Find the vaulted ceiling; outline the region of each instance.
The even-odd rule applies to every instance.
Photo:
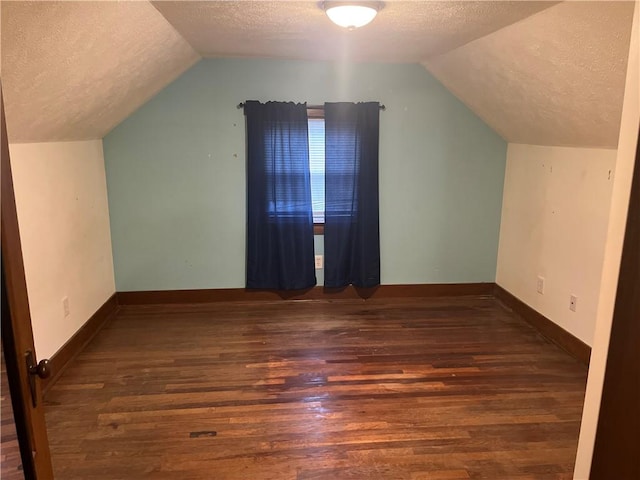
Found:
[[[57,141],[101,138],[115,126],[201,58],[149,2],[49,2],[1,1],[2,83],[9,139],[13,142]]]
[[[616,147],[634,2],[424,1],[388,1],[373,23],[357,31],[344,31],[330,23],[316,1],[53,1],[1,1],[2,80],[10,142],[58,141],[100,138],[202,57],[258,57],[336,61],[359,61],[420,63],[507,141],[533,144]]]
[[[575,146],[613,147],[617,145],[630,37],[630,19],[633,13],[633,2],[563,2],[526,19],[440,55],[431,57],[422,64],[451,91],[507,140],[516,143]]]

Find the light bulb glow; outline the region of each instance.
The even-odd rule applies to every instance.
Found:
[[[345,28],[352,29],[358,28],[368,24],[374,19],[377,14],[377,9],[371,6],[359,5],[337,5],[335,6],[327,5],[325,10],[327,15],[331,21],[340,26]]]

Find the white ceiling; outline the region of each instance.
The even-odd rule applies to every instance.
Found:
[[[100,138],[197,61],[200,57],[149,2],[51,2],[1,1],[2,82],[9,140],[15,142],[57,141]]]
[[[203,57],[252,57],[421,63],[507,141],[549,145],[616,146],[633,7],[633,2],[589,2],[389,1],[371,25],[349,33],[330,23],[315,0],[299,1],[132,1],[24,2],[2,1],[2,80],[10,142],[75,140],[101,137],[199,59]]]
[[[617,147],[633,8],[633,2],[563,2],[526,19],[446,53],[426,60],[423,65],[450,90],[504,138],[511,142],[562,146]]]
[[[332,24],[315,1],[153,1],[154,5],[187,41],[204,57],[269,57],[324,60],[339,60],[348,55],[349,60],[403,63],[417,63],[435,54],[447,51],[518,21],[558,2],[428,1],[387,1],[375,22],[364,28],[348,31]]]

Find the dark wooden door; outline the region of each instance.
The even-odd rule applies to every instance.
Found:
[[[625,237],[605,375],[602,399],[590,476],[591,480],[611,480],[640,479],[640,140],[637,148]]]
[[[1,242],[2,264],[2,323],[1,327],[3,351],[6,363],[6,368],[25,478],[29,479],[46,480],[53,479],[53,475],[45,421],[40,382],[37,373],[44,375],[44,370],[29,372],[26,356],[29,352],[35,352],[20,239],[11,171],[3,98],[0,84],[1,136],[1,169],[0,173],[1,189]]]

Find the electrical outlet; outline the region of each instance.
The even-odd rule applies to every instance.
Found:
[[[544,277],[540,276],[538,276],[537,279],[537,292],[540,294],[544,294],[545,281]]]
[[[318,269],[322,269],[323,267],[323,255],[315,255],[315,268]]]
[[[65,296],[62,300],[62,302],[64,317],[68,317],[70,315],[70,311],[69,300],[67,296]]]
[[[570,298],[569,309],[574,312],[576,312],[577,308],[577,296],[573,295],[571,295]]]

